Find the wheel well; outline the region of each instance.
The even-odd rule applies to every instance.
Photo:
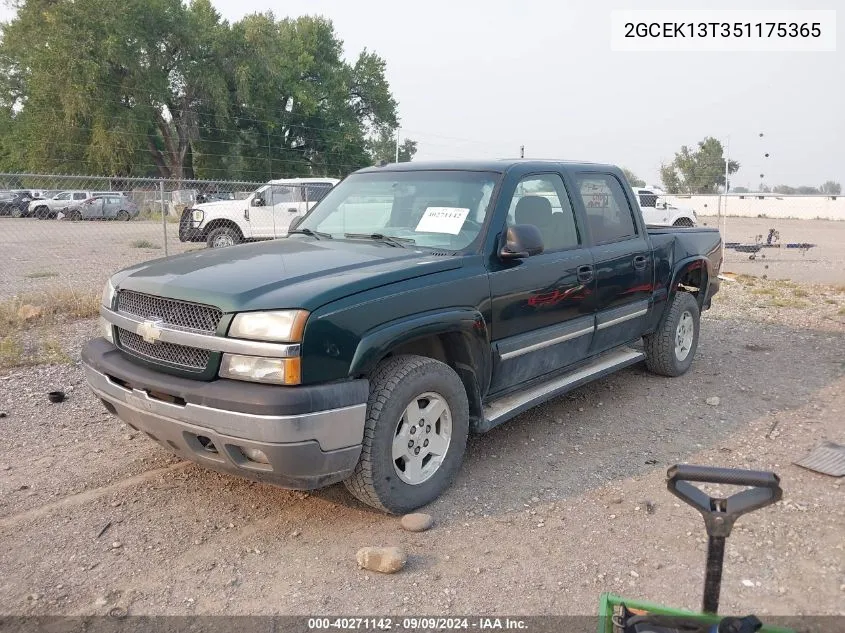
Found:
[[[695,298],[701,308],[704,297],[704,290],[707,285],[707,274],[702,262],[697,262],[682,271],[678,277],[678,281],[676,285],[676,290],[691,293]]]
[[[243,234],[239,226],[233,221],[226,219],[215,219],[208,223],[207,227],[203,230],[203,238],[207,237],[210,232],[218,228],[227,227],[236,231],[241,238],[243,238]]]
[[[450,366],[459,376],[464,386],[469,404],[470,424],[473,429],[483,419],[480,388],[478,377],[475,368],[477,364],[473,358],[470,344],[465,335],[459,332],[452,332],[422,337],[403,343],[390,350],[379,362],[396,355],[409,354],[432,358]]]

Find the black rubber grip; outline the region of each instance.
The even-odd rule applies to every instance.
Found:
[[[668,470],[667,476],[670,481],[691,481],[705,483],[772,488],[779,487],[779,477],[773,472],[732,469],[692,465],[675,465]]]

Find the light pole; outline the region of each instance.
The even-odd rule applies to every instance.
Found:
[[[395,162],[398,163],[399,161],[399,141],[400,129],[402,128],[397,127],[396,135],[395,152]]]

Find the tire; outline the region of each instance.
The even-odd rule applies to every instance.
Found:
[[[77,222],[82,220],[82,213],[78,210],[72,210],[67,213],[66,218],[71,221]]]
[[[674,377],[682,375],[690,368],[697,349],[700,327],[700,313],[697,301],[690,293],[678,291],[659,330],[652,334],[644,336],[644,346],[646,354],[646,363],[649,370],[660,375]]]
[[[241,242],[242,238],[240,231],[231,227],[225,226],[214,228],[208,235],[207,242],[208,248],[218,248],[232,246]]]
[[[682,217],[684,218],[678,218],[673,224],[674,227],[681,227],[690,228],[694,226],[693,221],[688,218]]]
[[[467,396],[461,380],[451,367],[435,359],[412,355],[401,355],[384,360],[370,376],[370,389],[361,455],[353,473],[344,483],[351,494],[367,505],[394,514],[402,514],[432,502],[451,484],[463,460],[469,428],[469,413]],[[433,406],[440,412],[439,418],[419,420],[436,423],[419,426],[408,422],[407,413],[413,403],[425,407],[416,413],[424,417],[426,407]],[[418,472],[404,455],[394,459],[394,443],[404,450],[404,439],[400,438],[408,438],[408,457],[422,466]],[[443,455],[424,451],[430,442],[441,444],[447,438]],[[410,444],[415,441],[419,444],[412,449]],[[418,461],[412,451],[420,455]],[[446,407],[437,407],[438,402]]]
[[[116,221],[128,221],[132,218],[131,217],[128,211],[124,210],[119,210],[115,217]]]
[[[45,206],[39,206],[34,209],[36,219],[43,220],[48,219],[49,213],[49,209]]]
[[[20,208],[14,207],[11,211],[11,217],[15,218],[19,218],[23,217],[24,213],[23,212]]]

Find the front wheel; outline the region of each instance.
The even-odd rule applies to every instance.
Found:
[[[694,296],[686,292],[678,291],[659,330],[643,338],[647,368],[657,374],[673,377],[683,375],[690,367],[697,349],[700,327],[700,313],[698,304]]]
[[[213,229],[209,234],[207,240],[207,244],[209,248],[220,248],[232,246],[240,242],[242,238],[238,231],[230,227],[224,227],[226,226]]]
[[[352,475],[343,483],[356,498],[373,507],[395,514],[408,512],[433,501],[450,485],[463,460],[469,428],[468,400],[461,380],[451,367],[435,359],[412,355],[402,355],[388,359],[378,366],[371,378],[371,382],[361,456]]]
[[[116,215],[116,220],[121,221],[129,221],[130,219],[130,215],[128,211],[124,210],[120,210]]]

